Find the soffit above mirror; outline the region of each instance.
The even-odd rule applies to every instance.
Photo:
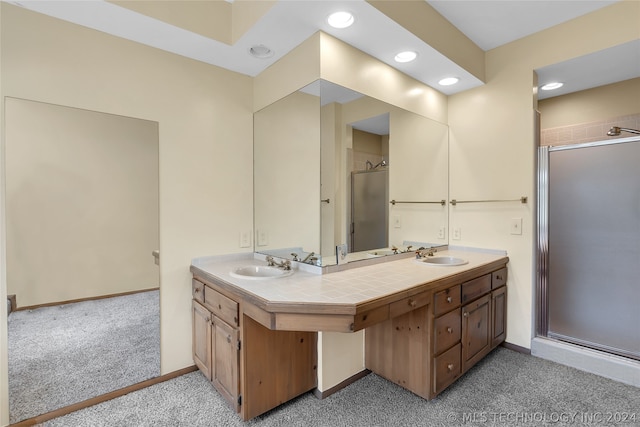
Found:
[[[451,1],[408,2],[328,1],[241,1],[172,2],[160,1],[132,2],[125,1],[51,2],[6,0],[8,3],[120,37],[254,77],[277,61],[317,31],[326,32],[446,94],[457,93],[482,84],[482,71],[471,71],[472,65],[464,65],[465,57],[476,56],[484,58],[484,50],[494,48],[621,1],[614,0],[557,2],[552,0],[531,2]],[[326,16],[343,5],[356,14],[356,23],[350,29],[336,30],[327,25]],[[418,62],[398,64],[392,61],[400,46],[409,47],[419,52]],[[275,52],[271,58],[258,60],[247,53],[254,44],[265,44]],[[436,83],[445,74],[463,77],[458,85],[440,88]],[[454,38],[463,40],[458,33],[462,33],[471,43],[467,49],[476,53],[456,56],[462,42],[451,43]],[[412,19],[414,24],[405,21],[387,11],[383,13],[385,3],[397,8],[402,2],[404,20]],[[439,22],[437,39],[421,33],[431,27],[423,24],[429,19]],[[424,16],[418,20],[404,9],[419,7]],[[216,31],[213,35],[205,23],[216,21]],[[194,3],[206,13],[193,14]],[[214,9],[218,11],[213,19],[207,17]],[[167,16],[169,2],[175,10]],[[555,13],[541,13],[550,10]]]

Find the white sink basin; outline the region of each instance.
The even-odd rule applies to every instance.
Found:
[[[468,261],[461,258],[446,256],[428,256],[417,261],[427,264],[441,266],[456,266],[463,265],[468,263]]]
[[[284,269],[271,266],[245,266],[243,267],[239,267],[230,272],[231,276],[236,278],[254,280],[273,279],[290,276],[294,273],[294,270],[284,270]]]

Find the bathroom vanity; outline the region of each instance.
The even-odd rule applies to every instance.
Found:
[[[429,265],[413,258],[385,260],[375,264],[326,274],[297,270],[288,277],[259,280],[235,277],[230,273],[240,267],[265,265],[265,261],[255,259],[253,254],[194,259],[191,269],[193,276],[193,355],[195,363],[230,405],[246,421],[317,387],[317,331],[349,332],[365,329],[365,368],[427,399],[435,397],[506,338],[506,289],[508,257],[504,253],[472,251],[449,251],[436,254],[462,258],[469,262],[458,266]]]

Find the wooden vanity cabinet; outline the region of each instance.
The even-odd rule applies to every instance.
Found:
[[[317,332],[279,331],[268,329],[244,313],[248,303],[228,292],[224,293],[214,282],[194,277],[192,284],[192,349],[194,363],[231,407],[246,421],[317,387]]]
[[[431,362],[432,370],[432,388],[429,394],[429,398],[439,393],[451,384],[462,374],[461,355],[461,308],[461,285],[459,284],[434,293],[433,328],[433,342]]]
[[[411,297],[411,301],[420,301],[419,307],[409,309],[405,303],[401,312],[390,311],[389,319],[365,328],[365,366],[372,371],[426,399],[431,399],[443,391],[505,339],[506,333],[506,267],[462,282],[424,292]]]
[[[492,347],[495,347],[505,340],[506,336],[506,323],[507,319],[506,312],[507,303],[506,296],[507,298],[506,276],[506,268],[504,272],[505,283],[500,284],[496,290],[495,286],[491,294],[492,299],[491,303],[492,315],[491,313],[492,329]]]
[[[461,358],[464,372],[476,363],[490,351],[492,342],[491,337],[491,323],[490,319],[491,309],[491,300],[490,295],[486,295],[466,305],[462,309],[462,354]]]
[[[194,363],[211,382],[231,407],[238,412],[239,406],[239,363],[240,349],[238,313],[238,303],[199,282],[194,279],[193,283],[192,320],[192,342]]]

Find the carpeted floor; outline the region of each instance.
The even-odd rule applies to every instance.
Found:
[[[10,314],[8,320],[8,342],[10,422],[13,423],[134,384],[160,375],[159,291],[151,291],[129,295],[15,312]]]
[[[427,401],[374,374],[369,375],[323,400],[318,400],[310,392],[246,423],[228,408],[209,383],[198,371],[47,422],[45,426],[137,426],[288,426],[366,427],[373,426],[457,426],[463,425],[504,426],[585,426],[640,426],[640,389],[561,365],[499,347],[433,401]]]

